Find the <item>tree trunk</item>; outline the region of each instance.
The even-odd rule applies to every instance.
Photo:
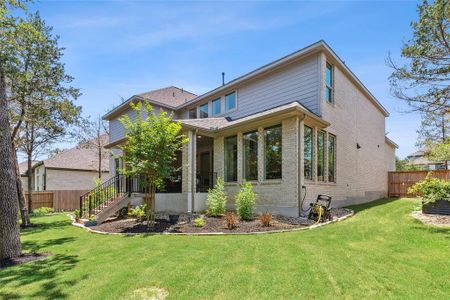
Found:
[[[32,207],[33,200],[32,195],[33,195],[32,178],[32,157],[30,153],[28,153],[27,156],[27,169],[28,177],[27,181],[28,193],[27,201],[28,199],[28,210],[31,214],[33,212]]]
[[[147,194],[145,197],[146,207],[147,227],[154,227],[155,223],[155,193],[156,189],[152,183],[149,184],[149,189]]]
[[[99,158],[98,156],[99,161],[98,168],[99,166],[98,173],[98,178],[101,179],[102,175],[102,152],[101,145],[100,145],[98,154]]]
[[[26,208],[26,204],[24,195],[19,166],[17,158],[17,153],[15,156],[16,178],[16,182],[18,198],[18,201],[20,213],[22,223],[22,227],[26,227],[30,225],[31,223],[29,216],[28,209]],[[28,178],[30,177],[28,174]]]
[[[8,106],[6,94],[6,86],[2,63],[0,62],[0,158],[0,246],[0,259],[18,257],[21,253],[21,248],[19,227],[18,220],[18,197],[16,181],[16,172],[14,162],[14,155],[11,138],[10,129],[10,125],[8,113]]]

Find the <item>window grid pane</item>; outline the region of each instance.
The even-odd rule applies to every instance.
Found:
[[[233,92],[228,94],[225,96],[225,110],[228,111],[236,108],[236,94],[237,93]]]
[[[258,180],[258,135],[257,131],[253,131],[255,132],[251,132],[243,134],[243,173],[246,180]]]
[[[208,118],[208,109],[209,111],[208,103],[205,104],[200,106],[200,118]]]
[[[212,103],[213,115],[217,115],[221,114],[221,99],[219,98],[220,99],[213,100]]]
[[[196,119],[197,117],[197,108],[192,108],[194,109],[190,109],[189,112],[189,119]]]
[[[324,181],[324,174],[325,154],[325,150],[324,146],[325,136],[324,132],[320,131],[317,134],[317,180],[320,181]]]
[[[328,142],[328,181],[330,182],[334,182],[336,181],[335,174],[335,165],[336,167],[335,159],[336,147],[335,143],[336,139],[333,135],[329,135]]]
[[[237,136],[231,136],[233,137],[229,137],[225,138],[224,149],[225,154],[224,161],[224,170],[225,176],[224,181],[227,182],[236,182],[237,180]]]
[[[265,179],[282,179],[282,129],[281,125],[277,125],[279,126],[264,129],[264,136],[265,146],[264,151],[265,157]]]
[[[307,179],[312,180],[313,176],[313,166],[312,168],[313,162],[313,129],[307,126],[304,126],[304,175],[305,179]]]

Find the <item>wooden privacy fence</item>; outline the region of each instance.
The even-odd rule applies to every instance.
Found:
[[[79,209],[80,203],[80,196],[89,191],[87,190],[50,190],[48,191],[37,191],[33,192],[33,209],[44,207],[52,207],[56,211],[62,211]],[[25,197],[27,202],[27,192],[25,192]]]
[[[422,180],[426,177],[429,172],[432,172],[433,177],[446,180],[450,180],[450,170],[433,170],[435,171],[396,171],[388,173],[388,181],[389,197],[414,197],[417,195],[408,194],[408,189],[417,182]]]

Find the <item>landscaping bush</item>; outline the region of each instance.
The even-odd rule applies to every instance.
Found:
[[[272,214],[268,212],[264,212],[266,213],[262,213],[259,217],[259,219],[263,226],[268,227],[269,227],[272,220]]]
[[[141,222],[145,219],[146,213],[146,205],[144,204],[131,209],[128,215],[133,218],[136,218],[137,220],[137,221]]]
[[[34,209],[32,215],[35,216],[41,216],[55,212],[54,211],[54,209],[49,207],[42,207],[40,208]]]
[[[252,184],[248,182],[244,182],[241,186],[239,191],[236,196],[236,202],[237,212],[239,216],[242,220],[246,220],[248,221],[252,219],[253,215],[253,207],[255,203],[257,195],[253,190]]]
[[[205,220],[201,217],[197,217],[199,218],[194,219],[194,226],[199,227],[204,227],[205,225]]]
[[[75,217],[75,221],[78,222],[80,220],[81,216],[80,210],[78,209],[77,208],[74,212]]]
[[[235,214],[236,213],[231,212],[227,212],[225,215],[225,219],[227,226],[228,229],[230,230],[234,229],[237,225],[237,218]]]
[[[224,190],[224,182],[223,178],[219,177],[213,189],[209,189],[208,191],[207,200],[207,205],[208,209],[207,211],[208,215],[213,216],[220,216],[224,214],[225,210],[226,202],[227,198],[226,194]]]
[[[432,177],[432,173],[430,171],[424,180],[418,182],[408,189],[408,193],[413,194],[417,194],[423,198],[423,204],[430,203],[434,202],[438,200],[445,200],[450,201],[450,181],[443,180]]]

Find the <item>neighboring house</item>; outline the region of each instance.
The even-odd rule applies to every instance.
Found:
[[[426,156],[426,151],[422,150],[419,150],[407,156],[408,163],[413,166],[417,166],[425,170],[444,170],[447,168],[446,163],[445,161],[439,162],[429,161],[427,157]]]
[[[43,161],[38,161],[33,163],[32,173],[33,191],[58,190],[89,190],[93,188],[98,177],[98,158],[96,150],[76,147],[71,149],[65,150]],[[102,180],[109,178],[109,155],[102,158]],[[20,167],[24,190],[27,190],[27,162],[24,162],[19,165]]]
[[[181,177],[162,193],[157,194],[156,210],[189,211],[201,211],[205,209],[206,192],[218,176],[224,178],[230,204],[234,202],[234,196],[243,180],[250,181],[258,195],[256,210],[295,216],[299,215],[302,203],[304,208],[320,194],[332,195],[334,207],[366,202],[387,196],[387,172],[395,170],[395,150],[398,146],[385,136],[385,120],[389,113],[324,41],[320,41],[252,71],[200,96],[175,87],[169,87],[133,96],[103,117],[109,121],[110,141],[107,147],[112,149],[113,154],[110,163],[112,171],[123,166],[120,147],[125,141],[125,131],[118,118],[125,114],[135,117],[129,106],[131,102],[146,101],[153,105],[156,113],[162,110],[173,113],[175,119],[179,120],[189,140],[179,155],[178,165],[182,167]],[[302,202],[304,193],[306,188],[306,201]]]
[[[26,161],[23,162],[19,164],[19,169],[22,183],[22,187],[24,191],[28,191],[28,178],[27,174],[28,166],[28,162]],[[32,187],[34,187],[34,176],[32,176]],[[32,166],[33,166],[39,161],[32,161]]]

